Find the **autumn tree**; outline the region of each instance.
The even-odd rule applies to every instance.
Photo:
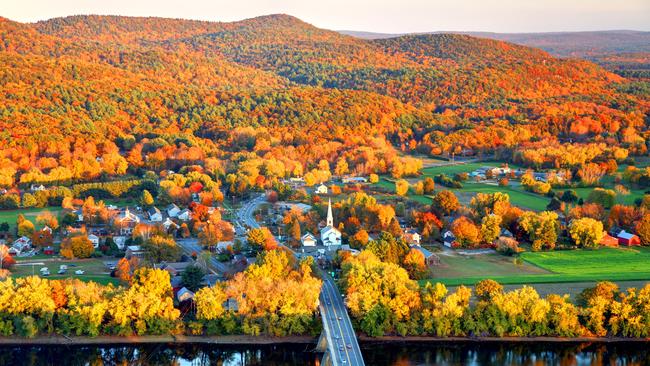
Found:
[[[277,248],[277,242],[275,238],[268,228],[264,227],[260,228],[255,228],[250,230],[247,235],[247,241],[250,246],[258,250],[268,251]]]
[[[545,211],[538,213],[530,211],[526,211],[519,219],[519,224],[524,231],[528,234],[528,238],[532,243],[533,250],[538,251],[544,249],[554,249],[557,239],[559,228],[559,223],[557,214],[555,212]]]
[[[144,207],[149,207],[153,206],[154,202],[154,198],[153,197],[149,191],[145,189],[144,191],[143,189],[140,199],[140,204]]]
[[[481,222],[481,236],[484,242],[488,243],[492,243],[498,237],[500,233],[501,227],[500,227],[502,220],[501,216],[494,214],[489,214],[491,215],[484,216]]]
[[[153,263],[159,263],[165,261],[172,262],[177,261],[180,257],[182,252],[180,247],[178,246],[173,238],[166,236],[158,235],[154,235],[143,243],[142,247],[145,253],[146,258]]]
[[[39,225],[47,226],[48,227],[54,231],[58,230],[59,224],[57,217],[50,212],[48,211],[44,211],[37,216],[36,220]]]
[[[569,232],[571,237],[577,246],[589,248],[597,247],[604,234],[603,226],[602,222],[586,217],[585,218],[577,219],[572,221],[569,228]]]
[[[461,216],[455,220],[451,225],[451,230],[454,235],[456,239],[462,246],[467,247],[473,247],[479,244],[481,237],[481,232],[479,227],[473,222],[465,216]]]
[[[395,190],[396,194],[400,196],[404,196],[408,193],[409,185],[408,181],[407,181],[403,179],[400,179],[395,182]]]
[[[92,243],[88,238],[84,232],[79,234],[75,234],[67,237],[62,241],[60,251],[61,255],[69,259],[74,258],[89,258],[93,253],[95,248]]]
[[[642,218],[636,225],[636,231],[641,240],[644,245],[650,245],[650,213],[646,213]]]
[[[426,271],[426,266],[424,254],[420,251],[414,248],[411,248],[404,258],[403,262],[403,266],[408,272],[411,278],[417,279],[424,275]]]
[[[444,215],[448,215],[457,210],[460,206],[457,196],[453,192],[445,190],[438,192],[434,197],[432,207],[436,210]]]

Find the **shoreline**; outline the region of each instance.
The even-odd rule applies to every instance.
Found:
[[[165,344],[195,344],[236,346],[241,345],[271,345],[294,344],[316,344],[319,338],[310,336],[289,336],[283,337],[239,335],[221,336],[190,336],[182,335],[148,336],[101,336],[95,337],[54,335],[52,336],[39,336],[32,338],[6,337],[0,337],[0,346],[41,346],[56,345],[77,346],[100,345],[122,345]],[[596,337],[574,337],[570,338],[560,337],[459,337],[397,336],[370,337],[363,335],[357,337],[360,343],[372,345],[377,344],[417,344],[440,343],[530,343],[535,342],[552,343],[650,343],[650,338]]]

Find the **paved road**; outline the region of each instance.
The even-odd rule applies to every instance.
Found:
[[[190,255],[195,251],[199,256],[203,250],[202,246],[198,243],[198,239],[194,238],[188,238],[186,239],[177,239],[177,244],[183,249],[186,254]],[[209,264],[218,271],[222,273],[228,272],[228,266],[223,263],[216,260],[214,256],[210,256]]]
[[[363,366],[364,362],[352,324],[338,289],[330,277],[325,276],[320,295],[320,302],[321,316],[323,320],[331,358],[333,365],[346,365]],[[265,201],[265,195],[260,195],[242,204],[237,213],[237,221],[236,225],[240,226],[245,225],[255,229],[261,227],[254,219],[253,214],[257,207]],[[295,254],[291,249],[291,253]]]
[[[363,359],[356,336],[355,332],[340,294],[330,277],[326,277],[321,290],[320,299],[321,316],[323,320],[330,352],[330,355],[333,365],[364,365]]]

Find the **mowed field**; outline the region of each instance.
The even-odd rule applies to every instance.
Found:
[[[602,248],[594,250],[581,250],[546,252],[530,252],[522,253],[520,263],[516,263],[512,258],[493,254],[469,256],[456,256],[452,257],[440,255],[442,265],[433,268],[433,277],[420,282],[440,282],[451,286],[462,285],[472,285],[481,280],[489,278],[504,284],[529,284],[595,282],[604,280],[617,281],[650,281],[650,248],[643,247],[639,248]]]
[[[110,277],[109,270],[102,260],[94,259],[72,260],[55,259],[51,257],[45,258],[38,256],[39,257],[19,258],[16,264],[12,269],[12,277],[17,278],[40,274],[40,268],[47,267],[51,274],[45,278],[52,279],[76,278],[84,281],[92,281],[103,284],[111,283],[116,285],[120,282],[117,279]],[[61,275],[57,274],[61,265],[67,265],[68,268],[65,274]],[[85,274],[79,275],[74,273],[78,270],[83,270]]]

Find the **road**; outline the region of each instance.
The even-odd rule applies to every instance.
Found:
[[[194,238],[188,238],[186,239],[177,239],[177,243],[183,250],[186,254],[190,255],[194,252],[199,256],[203,250],[202,246],[198,243],[198,239]],[[214,256],[210,256],[209,264],[219,272],[222,273],[227,273],[229,269],[225,264],[216,260]]]
[[[332,279],[325,275],[320,295],[320,306],[321,314],[327,338],[330,355],[333,365],[346,365],[363,366],[364,362],[352,324],[340,294]],[[260,226],[254,218],[253,214],[257,207],[265,201],[265,195],[260,195],[250,200],[243,203],[237,213],[237,226],[247,226],[251,228],[259,228]],[[295,254],[291,249],[291,253]]]
[[[330,355],[333,365],[364,365],[363,359],[354,329],[340,294],[332,279],[327,276],[325,276],[321,290],[320,301],[321,316],[323,321],[329,347]]]

